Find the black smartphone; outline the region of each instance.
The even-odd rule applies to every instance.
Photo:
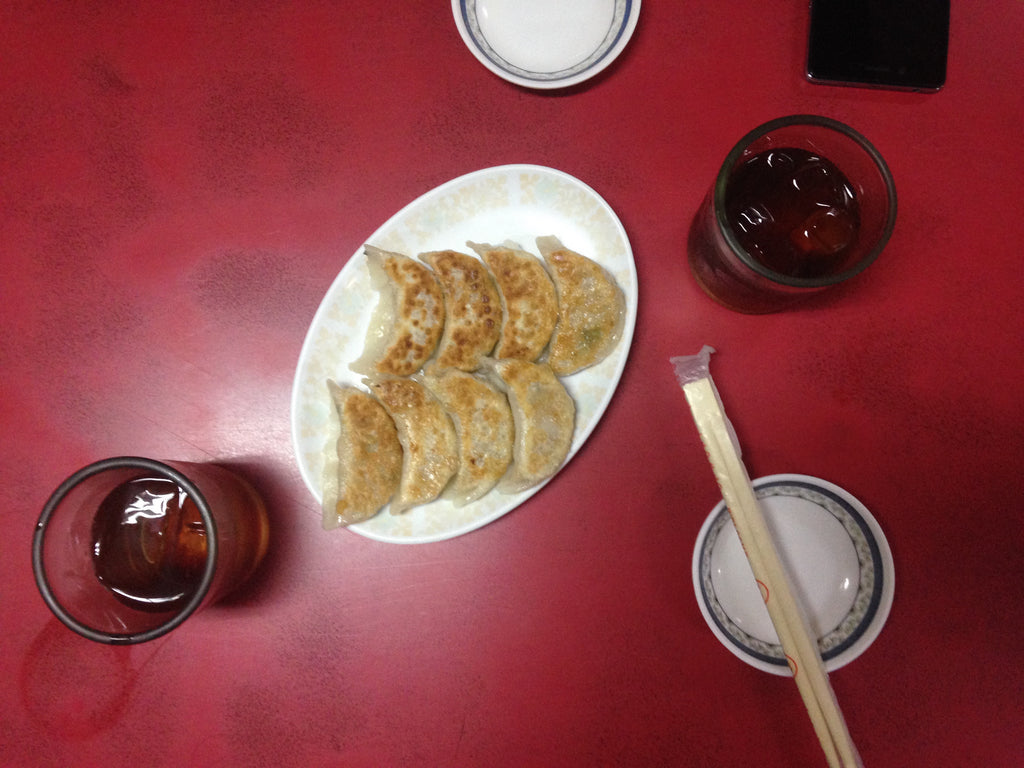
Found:
[[[950,0],[810,0],[810,22],[806,75],[811,82],[836,85],[849,85],[919,91],[937,91],[945,84],[950,20]]]

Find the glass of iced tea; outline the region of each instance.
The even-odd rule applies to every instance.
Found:
[[[269,528],[265,504],[248,482],[233,472],[212,463],[163,462],[139,457],[117,457],[90,464],[67,478],[46,502],[33,535],[33,565],[37,584],[47,605],[63,623],[88,639],[111,644],[129,644],[152,640],[174,629],[199,609],[219,600],[251,576],[267,551]]]
[[[893,178],[882,156],[862,135],[841,122],[820,116],[798,115],[771,120],[745,135],[728,154],[711,189],[693,221],[688,238],[688,259],[695,279],[707,294],[727,308],[751,314],[778,311],[805,297],[845,281],[863,271],[878,257],[890,237],[896,219],[896,193]]]

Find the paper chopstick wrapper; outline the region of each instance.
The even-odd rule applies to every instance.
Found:
[[[779,556],[742,460],[738,439],[728,419],[709,370],[711,347],[705,346],[697,355],[672,358],[676,375],[687,399],[715,476],[744,550],[815,730],[830,766],[838,768],[852,768],[861,764],[825,671],[814,635],[810,630],[804,611],[794,595],[790,581]]]

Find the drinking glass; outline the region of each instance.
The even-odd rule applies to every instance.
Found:
[[[265,504],[248,482],[230,470],[212,463],[165,462],[139,457],[115,457],[92,463],[69,476],[45,503],[34,533],[32,558],[36,582],[47,605],[64,624],[88,639],[111,644],[130,644],[152,640],[176,628],[192,614],[224,597],[253,574],[267,550],[269,529]]]
[[[866,269],[882,252],[894,228],[897,204],[895,185],[887,164],[871,143],[853,128],[833,119],[811,115],[795,115],[769,121],[745,135],[727,155],[710,190],[693,221],[688,238],[688,257],[691,270],[699,286],[720,304],[743,313],[765,313],[783,309],[802,299],[848,280]],[[853,201],[847,211],[814,197],[822,182],[836,182]],[[793,227],[783,233],[784,246],[792,246],[791,262],[783,269],[771,257],[771,227]],[[781,163],[771,164],[780,157],[797,169],[793,178],[787,178]],[[775,174],[773,187],[765,181],[763,173]]]

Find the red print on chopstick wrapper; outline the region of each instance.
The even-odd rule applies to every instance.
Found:
[[[760,580],[755,580],[759,588],[763,602],[767,604],[769,599],[769,590],[767,586],[764,582]]]

